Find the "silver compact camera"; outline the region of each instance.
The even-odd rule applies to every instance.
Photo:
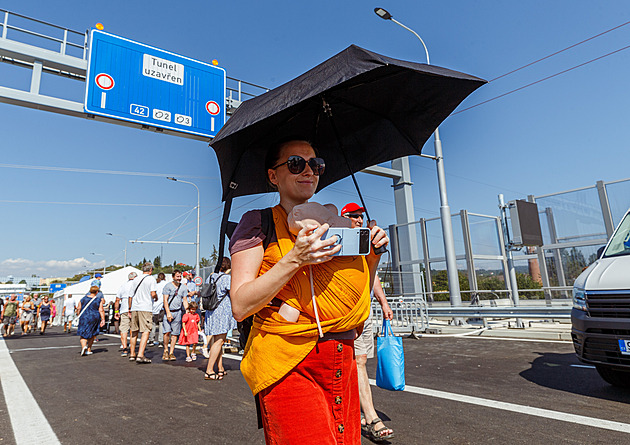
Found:
[[[333,248],[341,244],[341,248],[339,252],[334,255],[339,256],[346,256],[367,255],[370,251],[370,229],[366,228],[331,228],[323,235],[322,240],[328,239],[334,236],[337,237],[337,241],[330,247]]]

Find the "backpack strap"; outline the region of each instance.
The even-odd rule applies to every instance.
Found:
[[[263,249],[266,250],[271,241],[272,236],[275,231],[275,225],[273,219],[273,213],[272,208],[269,207],[261,210],[261,225],[262,233],[265,234],[265,238],[263,241]]]

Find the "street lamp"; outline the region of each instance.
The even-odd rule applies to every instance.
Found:
[[[448,202],[442,150],[442,146],[439,134],[439,127],[434,130],[434,141],[435,157],[430,156],[436,161],[438,181],[438,185],[440,197],[440,212],[443,235],[443,240],[445,251],[446,263],[449,286],[449,295],[452,306],[461,306],[461,297],[455,251],[450,208]],[[393,18],[389,12],[382,8],[375,8],[374,11],[379,17],[385,20],[389,20],[393,22],[414,34],[420,41],[424,48],[428,66],[430,62],[428,50],[422,38],[413,30]]]
[[[109,232],[105,234],[109,236],[124,238],[123,239],[125,240],[124,259],[124,263],[123,267],[126,267],[127,263],[127,238],[121,235],[117,235]]]
[[[106,260],[105,260],[103,268],[103,276],[105,275],[106,271]],[[90,254],[92,255],[99,256],[104,256],[103,254],[91,252]]]
[[[167,177],[166,179],[177,182],[180,182],[192,185],[196,188],[198,197],[197,202],[197,224],[196,247],[196,265],[195,269],[196,273],[196,276],[199,276],[200,270],[200,194],[198,186],[192,182],[177,179],[173,177]]]

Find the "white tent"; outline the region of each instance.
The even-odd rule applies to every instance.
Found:
[[[119,289],[124,283],[128,281],[128,277],[129,273],[134,272],[138,275],[142,275],[142,271],[131,266],[128,266],[121,269],[106,274],[100,279],[101,283],[101,291],[105,298],[105,304],[114,301]],[[93,279],[88,279],[88,280],[66,287],[63,291],[63,296],[72,295],[77,302],[88,293]]]

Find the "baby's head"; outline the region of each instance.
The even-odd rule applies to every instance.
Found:
[[[289,230],[295,235],[304,227],[308,225],[313,225],[320,226],[327,222],[330,227],[342,227],[351,228],[351,221],[338,215],[338,209],[332,204],[327,204],[323,205],[313,202],[302,204],[294,207],[288,217]]]

